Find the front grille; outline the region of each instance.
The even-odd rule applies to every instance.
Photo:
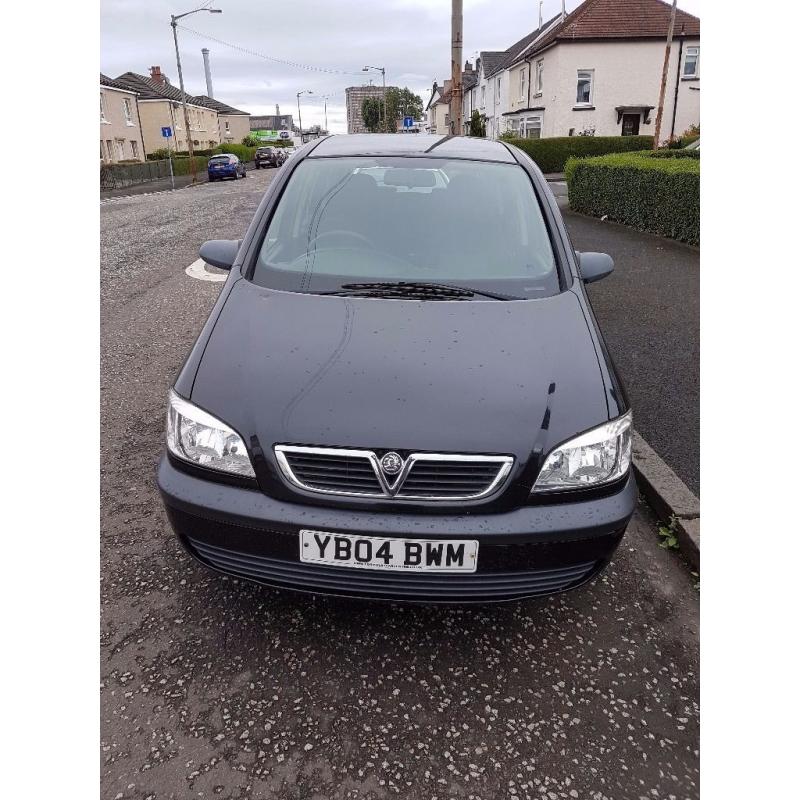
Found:
[[[404,460],[397,456],[403,467],[397,475],[388,474],[381,468],[381,461],[375,451],[283,445],[275,445],[275,454],[284,477],[288,483],[309,491],[352,496],[380,497],[401,500],[469,500],[487,497],[500,490],[513,465],[513,456],[412,453]]]
[[[344,492],[382,496],[381,485],[371,464],[367,459],[344,455],[313,454],[298,452],[287,452],[285,456],[291,471],[301,484],[312,490],[337,493]]]
[[[525,571],[479,572],[466,575],[456,574],[451,575],[354,569],[305,564],[301,562],[272,558],[213,545],[191,537],[186,537],[190,550],[203,562],[223,572],[281,588],[364,597],[432,602],[475,602],[483,600],[513,600],[565,591],[586,581],[600,567],[600,562],[591,560],[556,568],[534,569]]]
[[[398,496],[441,497],[460,497],[482,494],[496,478],[498,471],[498,463],[424,460],[413,463]]]

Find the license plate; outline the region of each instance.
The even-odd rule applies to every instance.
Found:
[[[343,534],[303,529],[300,533],[300,558],[302,562],[364,569],[439,572],[476,572],[478,552],[478,540],[433,540],[389,538]]]

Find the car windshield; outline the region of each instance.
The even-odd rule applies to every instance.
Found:
[[[260,285],[283,290],[306,292],[347,291],[352,283],[399,282],[436,283],[503,294],[516,298],[537,298],[557,294],[560,288],[556,262],[545,222],[529,177],[520,165],[455,159],[384,157],[307,158],[295,169],[271,219],[257,259],[253,280]]]
[[[216,156],[209,159],[208,164],[228,164],[230,160],[228,156]]]

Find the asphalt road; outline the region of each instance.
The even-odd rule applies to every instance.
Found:
[[[700,259],[698,249],[612,223],[570,212],[566,208],[566,184],[550,183],[560,202],[574,247],[578,250],[607,252],[615,259],[615,271],[607,279],[588,286],[588,293],[608,346],[630,398],[635,428],[696,495],[700,495],[699,445],[700,317]]]
[[[407,607],[335,600],[279,592],[218,576],[191,561],[172,536],[154,486],[154,468],[162,444],[165,395],[222,285],[185,276],[203,239],[241,236],[273,171],[249,174],[248,180],[188,188],[175,193],[109,201],[101,206],[102,431],[101,436],[101,793],[104,800],[184,798],[408,798],[412,800],[527,798],[613,800],[699,797],[698,597],[687,569],[675,555],[660,549],[647,510],[638,511],[610,568],[589,587],[555,598],[477,609]]]

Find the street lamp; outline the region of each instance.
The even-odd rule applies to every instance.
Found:
[[[187,104],[181,65],[177,34],[177,20],[190,15],[201,11],[205,11],[216,14],[222,13],[222,10],[203,6],[203,7],[177,15],[171,15],[171,25],[173,33],[176,55],[177,68],[181,93],[185,128],[186,132],[192,182],[196,183],[197,179],[193,154],[193,149]]]
[[[296,94],[297,98],[298,114],[298,118],[300,134],[301,145],[303,141],[302,120],[301,115],[300,96],[304,94],[313,94],[313,91],[309,90],[302,90]]]
[[[386,111],[386,95],[385,72],[385,67],[368,66],[364,66],[362,71],[367,72],[370,70],[379,71],[382,75],[382,86],[383,84],[382,92],[383,114],[384,128],[384,132],[388,132],[387,116]]]

